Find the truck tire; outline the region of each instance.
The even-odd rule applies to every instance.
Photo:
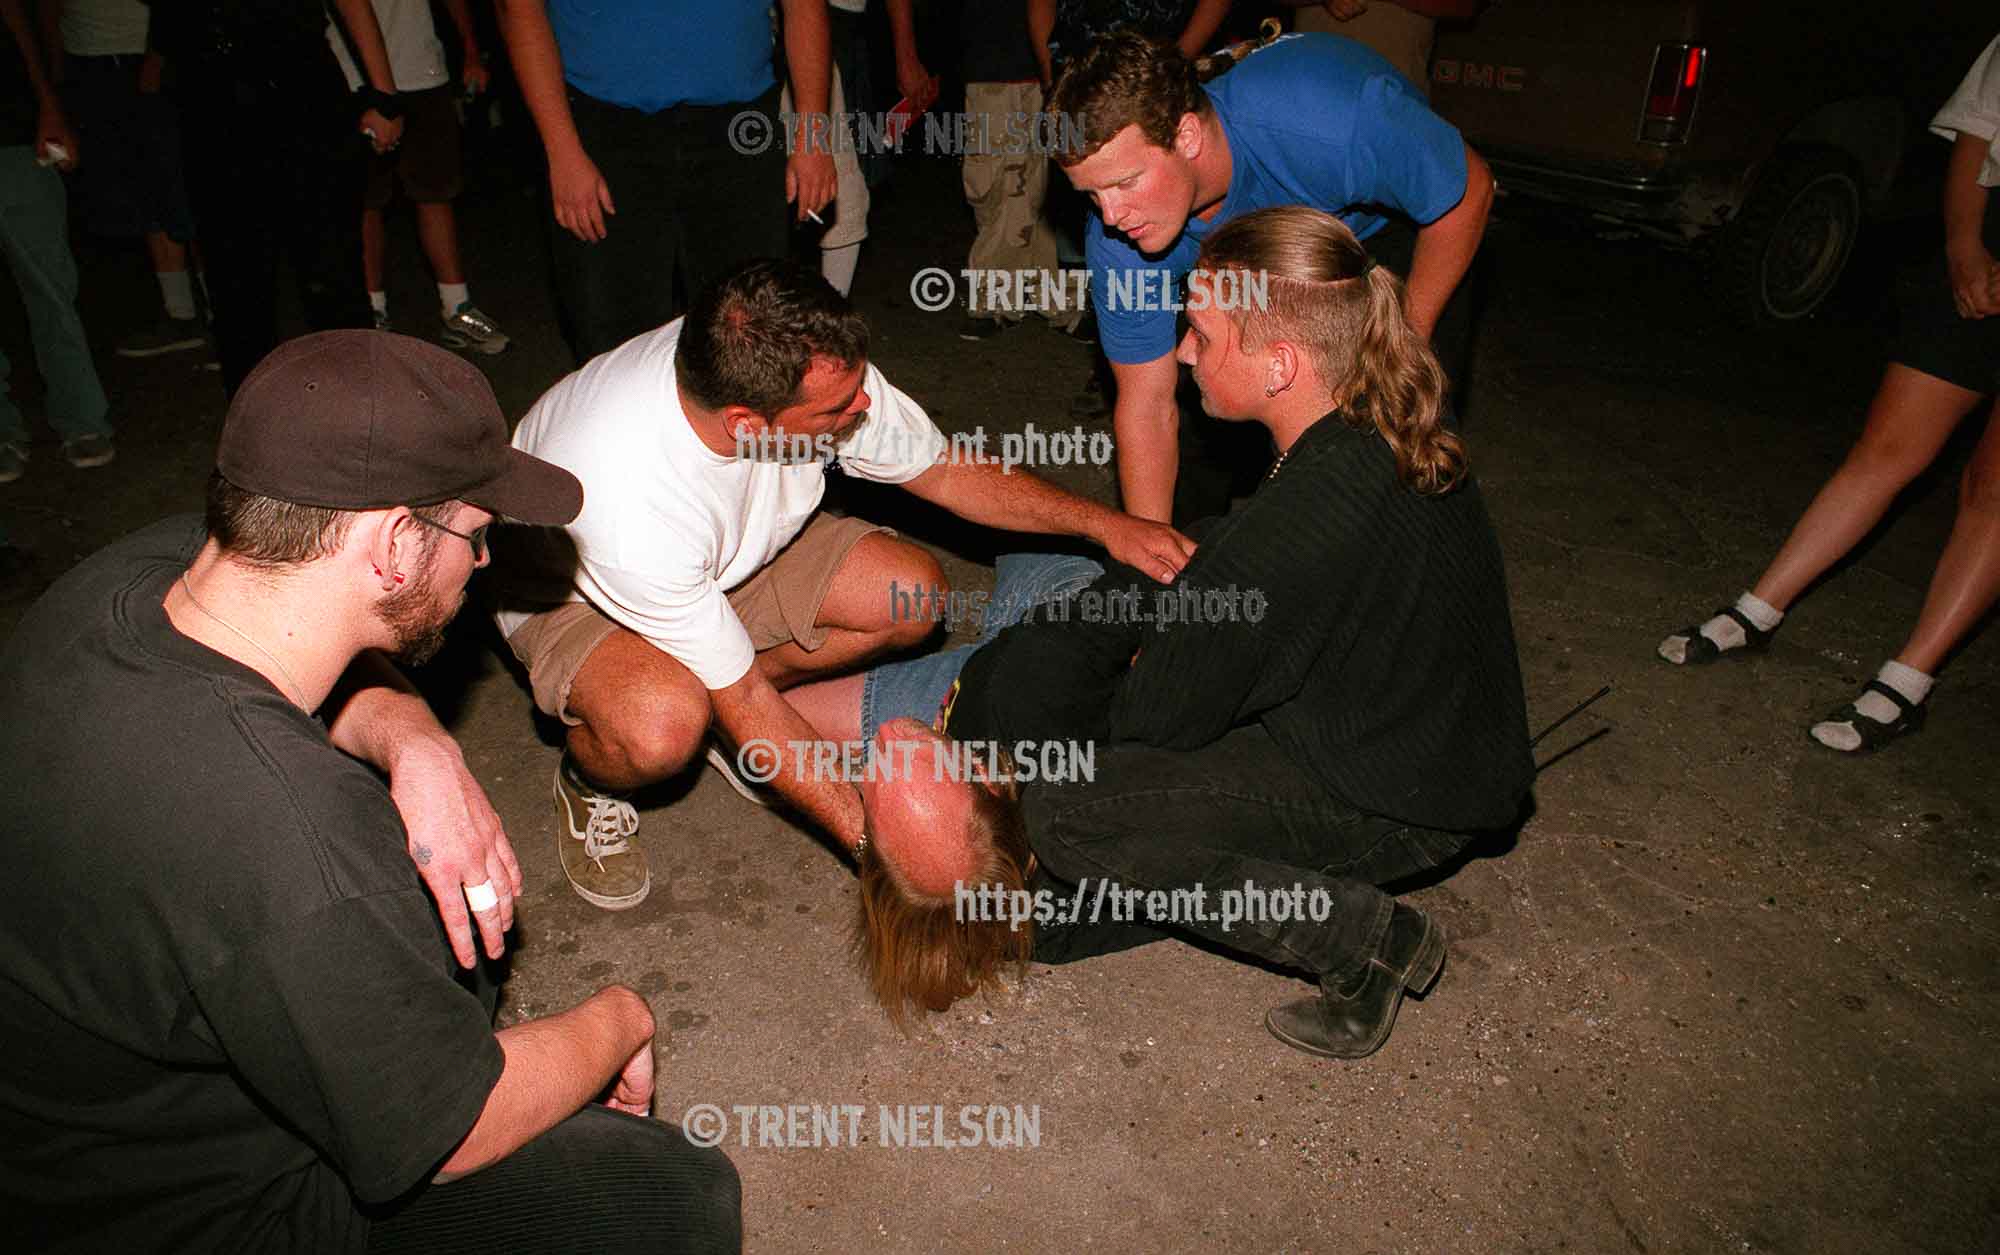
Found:
[[[1786,325],[1810,316],[1832,291],[1848,261],[1861,223],[1862,191],[1857,166],[1844,152],[1826,146],[1801,146],[1781,150],[1764,166],[1732,223],[1722,232],[1715,257],[1715,281],[1725,309],[1740,322],[1760,329]]]

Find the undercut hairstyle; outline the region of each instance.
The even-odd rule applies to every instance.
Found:
[[[333,555],[343,542],[358,512],[290,503],[246,491],[225,478],[219,470],[211,473],[206,492],[205,521],[208,533],[232,559],[252,567],[273,568],[303,564]],[[413,508],[411,512],[441,525],[459,503],[451,500]],[[426,558],[433,551],[442,533],[425,528],[417,542]]]
[[[866,359],[870,335],[864,318],[818,272],[788,261],[752,261],[697,295],[687,314],[676,349],[675,367],[680,383],[699,404],[714,411],[738,404],[769,420],[796,400],[802,382],[814,358],[828,358],[849,369]]]
[[[1003,972],[1022,973],[1033,951],[1033,921],[1013,925],[1008,918],[960,918],[955,892],[937,896],[912,887],[872,841],[859,861],[859,912],[852,945],[875,997],[898,1026],[906,1026],[913,1013],[942,1012],[959,999],[983,989],[998,987]],[[963,884],[970,891],[990,884],[1005,893],[1026,890],[1030,858],[1025,822],[1012,783],[997,794],[982,784],[975,784],[971,839],[981,853],[978,871]]]
[[[1262,292],[1262,300],[1231,300],[1228,315],[1237,326],[1245,351],[1281,340],[1298,345],[1308,356],[1350,427],[1378,433],[1394,453],[1399,477],[1410,490],[1426,494],[1447,493],[1467,471],[1461,440],[1441,424],[1448,390],[1447,377],[1428,343],[1409,326],[1403,310],[1404,284],[1387,268],[1374,264],[1364,246],[1337,217],[1316,209],[1295,205],[1260,210],[1229,221],[1206,238],[1195,266],[1196,272],[1236,272],[1231,283],[1218,283],[1216,294]]]
[[[1137,126],[1148,144],[1171,151],[1181,119],[1190,112],[1206,118],[1214,108],[1198,81],[1197,67],[1171,45],[1147,37],[1130,28],[1120,28],[1104,35],[1067,64],[1051,89],[1046,111],[1073,126],[1057,133],[1080,134],[1081,143],[1059,149],[1054,157],[1066,169],[1094,155],[1128,126]]]

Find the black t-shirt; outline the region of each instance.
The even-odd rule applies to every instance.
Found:
[[[1037,79],[1039,72],[1029,35],[1025,0],[972,0],[963,6],[961,20],[963,56],[963,77],[966,82],[1017,82]]]
[[[440,922],[405,852],[406,834],[381,782],[258,674],[178,633],[161,602],[202,541],[199,520],[180,517],[149,527],[85,560],[33,606],[0,656],[0,845],[11,857],[0,892],[0,1198],[13,1241],[96,1250],[361,1249],[368,1231],[355,1201],[389,1201],[428,1178],[473,1125],[499,1075],[503,1060],[481,1001],[459,984]]]

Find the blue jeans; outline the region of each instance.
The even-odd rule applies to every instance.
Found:
[[[989,601],[973,604],[981,612],[980,635],[976,643],[909,660],[886,664],[865,672],[861,711],[861,737],[870,742],[883,722],[904,716],[932,725],[959,674],[974,651],[993,640],[1002,630],[1020,621],[1034,606],[1064,598],[1089,585],[1104,571],[1101,565],[1090,559],[1071,555],[1008,554],[996,560],[996,586]]]
[[[0,250],[20,290],[39,368],[47,387],[48,422],[65,442],[92,435],[111,436],[112,428],[106,418],[108,407],[77,308],[78,274],[67,236],[67,199],[62,177],[50,168],[37,167],[32,146],[0,147]],[[28,433],[22,413],[12,400],[8,386],[12,363],[0,352],[0,444],[28,444]]]

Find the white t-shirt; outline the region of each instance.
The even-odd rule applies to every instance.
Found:
[[[742,679],[754,661],[753,642],[724,595],[754,575],[802,530],[823,497],[825,465],[822,461],[782,462],[716,454],[698,439],[680,405],[673,360],[683,320],[677,320],[594,359],[557,384],[532,407],[514,435],[513,446],[572,471],[585,487],[582,512],[566,529],[578,555],[569,601],[583,600],[681,662],[712,691]],[[896,388],[872,364],[865,367],[862,387],[871,400],[866,417],[830,448],[847,474],[882,483],[907,483],[943,459],[949,443],[919,404]],[[496,617],[503,634],[511,635],[535,608],[504,602]],[[529,572],[514,590],[533,584]]]
[[[371,0],[383,36],[396,89],[405,92],[423,90],[444,85],[450,81],[444,50],[436,31],[428,0]],[[364,77],[350,56],[344,39],[335,22],[329,20],[327,38],[352,90],[357,90],[364,84]]]
[[[146,52],[151,9],[138,0],[66,0],[60,15],[60,33],[64,50],[75,56],[134,55]],[[21,65],[17,60],[9,71],[18,72]]]
[[[1989,148],[1978,179],[1983,187],[2000,186],[2000,53],[2000,36],[1985,48],[1957,90],[1931,121],[1930,130],[1954,143],[1962,133],[1986,139]]]

